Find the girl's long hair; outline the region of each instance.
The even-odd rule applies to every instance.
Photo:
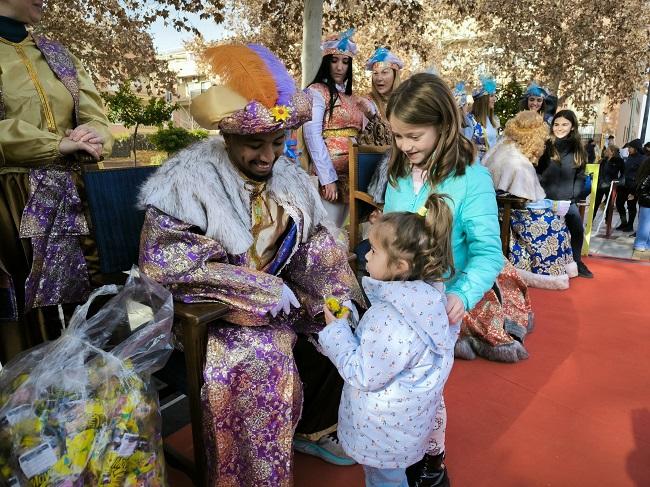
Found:
[[[394,74],[394,79],[392,85],[391,90],[388,96],[380,94],[376,88],[373,81],[370,96],[379,110],[380,115],[383,119],[387,119],[386,114],[386,109],[389,97],[396,89],[400,84],[400,71],[393,68],[391,68]]]
[[[500,125],[498,120],[494,113],[494,108],[490,108],[490,95],[486,94],[475,99],[472,108],[472,112],[476,120],[481,124],[483,128],[487,128],[487,120],[489,119],[493,127],[498,128]]]
[[[319,83],[326,85],[328,89],[330,97],[329,100],[329,119],[332,116],[337,99],[338,101],[339,93],[335,82],[331,76],[330,68],[332,61],[333,54],[323,55],[317,74],[309,86]],[[350,59],[345,81],[345,95],[351,95],[352,93],[353,77],[352,58],[348,58]]]
[[[449,196],[431,193],[425,204],[426,212],[425,217],[417,213],[403,212],[384,213],[372,227],[371,231],[380,246],[387,252],[389,266],[395,263],[400,259],[404,259],[409,265],[409,271],[404,275],[393,277],[399,280],[416,280],[439,281],[450,279],[454,274],[454,266],[451,236],[453,216],[450,208],[445,200]]]
[[[553,132],[553,127],[556,119],[563,118],[570,121],[572,126],[569,134],[565,139],[568,143],[569,152],[574,153],[574,167],[583,167],[587,161],[587,155],[578,130],[578,121],[574,112],[570,110],[561,110],[554,115],[551,124],[551,136],[546,147],[546,151],[551,160],[559,164],[561,157],[557,147],[557,142],[561,139],[557,139]]]
[[[434,126],[440,134],[432,153],[422,167],[426,172],[428,181],[432,189],[453,173],[459,176],[464,175],[466,167],[474,162],[475,150],[473,144],[463,136],[461,129],[461,116],[449,87],[440,77],[427,73],[418,73],[403,82],[391,95],[386,110],[387,119],[394,117],[407,124]],[[397,179],[410,174],[411,166],[405,154],[397,148],[394,135],[388,174],[390,184],[396,185]]]

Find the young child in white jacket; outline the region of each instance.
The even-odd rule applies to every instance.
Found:
[[[345,382],[339,410],[338,436],[345,451],[364,467],[367,487],[408,486],[405,469],[420,460],[426,452],[444,386],[452,367],[459,326],[449,324],[445,308],[446,300],[443,281],[453,274],[451,238],[452,214],[442,196],[433,193],[418,213],[392,213],[383,215],[373,226],[369,236],[371,249],[366,256],[369,276],[363,278],[363,286],[371,305],[353,333],[346,315],[337,319],[325,305],[324,311],[327,325],[319,334],[319,342],[325,353],[334,363]]]

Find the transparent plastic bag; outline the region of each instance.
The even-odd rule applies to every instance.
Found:
[[[172,351],[171,336],[173,305],[171,294],[159,284],[133,270],[124,287],[105,286],[95,291],[84,305],[78,307],[60,338],[30,350],[7,364],[0,374],[0,484],[11,486],[67,487],[88,486],[167,486],[161,432],[161,420],[157,394],[151,383],[150,374],[163,367]],[[98,296],[115,294],[92,316],[88,317],[89,307]]]

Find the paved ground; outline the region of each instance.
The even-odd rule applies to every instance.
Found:
[[[598,233],[598,224],[601,219],[602,212],[599,212],[596,217],[592,231],[589,252],[591,255],[615,257],[622,258],[632,258],[634,238],[631,232],[621,232],[614,229],[610,238],[605,237],[606,229],[606,225],[604,220]],[[618,214],[615,212],[613,219],[613,228],[619,225],[620,221]],[[637,222],[635,220],[635,230]]]

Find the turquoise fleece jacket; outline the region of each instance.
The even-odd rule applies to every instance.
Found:
[[[472,309],[492,286],[504,264],[501,248],[500,232],[495,192],[491,176],[486,168],[476,163],[466,168],[464,176],[449,176],[436,189],[437,193],[448,195],[451,199],[450,205],[453,215],[452,241],[454,262],[456,273],[453,279],[446,284],[447,292],[455,294],[461,298],[467,311]],[[411,174],[396,181],[396,186],[389,184],[386,191],[384,213],[401,211],[416,212],[424,205],[431,191],[430,183],[426,182],[418,193],[414,193]]]

